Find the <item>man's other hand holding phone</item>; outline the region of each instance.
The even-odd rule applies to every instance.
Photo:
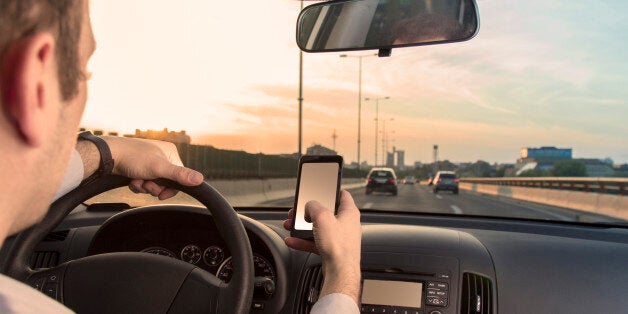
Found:
[[[312,221],[314,241],[291,237],[285,239],[285,243],[291,248],[320,255],[322,259],[323,271],[325,280],[319,298],[332,293],[344,293],[352,298],[359,305],[361,270],[360,272],[361,242],[362,234],[360,220],[360,213],[349,192],[342,190],[337,215],[334,216],[333,211],[324,207],[317,201],[309,201],[305,207],[306,220]],[[290,209],[288,219],[284,221],[284,226],[288,231],[292,228],[294,216],[294,209]]]

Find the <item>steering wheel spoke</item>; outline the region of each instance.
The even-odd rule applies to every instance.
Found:
[[[51,298],[56,300],[61,303],[63,303],[63,282],[67,265],[63,264],[56,267],[37,271],[37,270],[32,271],[29,277],[27,278],[26,283],[33,288],[45,294]]]

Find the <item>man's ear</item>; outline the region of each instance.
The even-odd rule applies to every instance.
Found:
[[[46,132],[50,132],[49,125],[50,108],[57,100],[50,98],[56,96],[59,92],[53,92],[52,88],[58,88],[55,52],[55,38],[51,33],[42,32],[15,42],[9,46],[3,59],[0,74],[0,84],[3,110],[24,142],[30,146],[39,146],[44,140]]]

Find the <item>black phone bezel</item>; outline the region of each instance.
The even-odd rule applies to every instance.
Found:
[[[336,192],[336,198],[334,207],[334,215],[336,215],[339,206],[340,196],[340,189],[342,176],[343,160],[342,156],[338,155],[305,155],[300,158],[299,163],[297,177],[297,181],[295,193],[295,198],[293,207],[294,211],[294,217],[297,217],[296,213],[298,201],[301,177],[302,165],[305,163],[336,163],[339,165],[338,170]],[[312,230],[296,230],[295,225],[296,219],[292,219],[291,236],[304,239],[313,239],[313,234]]]

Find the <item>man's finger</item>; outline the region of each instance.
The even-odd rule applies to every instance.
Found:
[[[143,185],[142,183],[142,188],[147,191],[153,196],[158,197],[160,193],[164,190],[164,187],[157,185],[155,182],[151,181],[144,181]]]
[[[138,189],[134,185],[130,184],[128,186],[131,191],[136,194],[140,193]]]
[[[344,190],[342,191],[341,192],[341,197],[339,207],[337,213],[337,215],[339,219],[343,216],[354,215],[359,215],[359,211],[356,206],[354,201],[353,198],[350,193]]]
[[[342,209],[350,208],[351,207],[355,207],[355,203],[353,198],[351,194],[345,190],[342,190],[340,194],[339,211],[338,209],[339,213]]]
[[[284,220],[283,225],[283,227],[287,230],[292,230],[292,228],[293,220],[291,219],[286,219],[288,220]]]
[[[142,186],[144,182],[144,180],[140,180],[136,179],[137,180],[132,180],[129,185],[129,186],[134,193],[143,193],[148,194],[148,190],[147,192]]]
[[[285,241],[286,245],[291,248],[302,251],[311,252],[309,253],[319,254],[315,244],[313,241],[309,241],[302,239],[290,237],[289,237],[285,239]]]
[[[160,200],[164,200],[175,196],[178,192],[177,190],[169,188],[165,188],[158,196],[158,197]]]
[[[306,221],[311,222],[312,222],[316,221],[320,214],[325,211],[330,211],[324,207],[320,202],[316,201],[308,201],[305,206],[305,211],[304,216]]]
[[[155,175],[158,177],[173,180],[183,185],[190,186],[195,186],[201,184],[203,181],[203,175],[199,172],[186,167],[178,166],[168,163],[164,163],[159,167],[155,167]]]

